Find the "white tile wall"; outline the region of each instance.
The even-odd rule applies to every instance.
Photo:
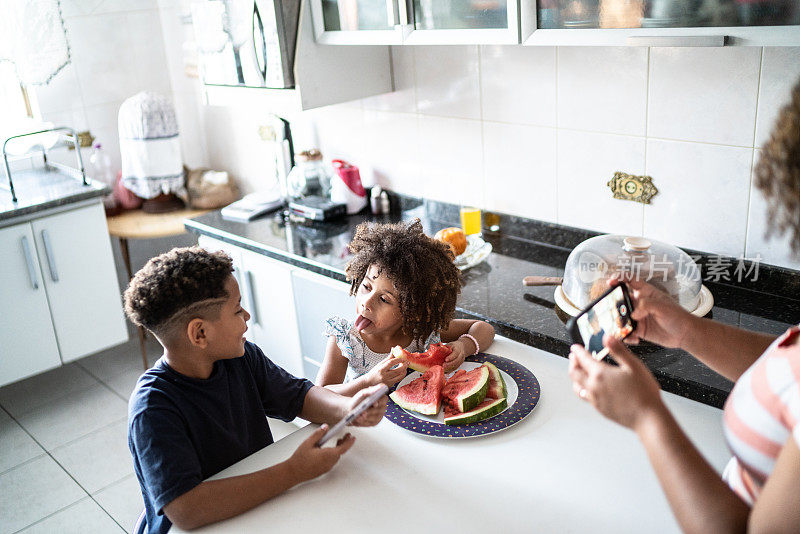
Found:
[[[800,269],[800,260],[790,259],[785,241],[762,243],[757,236],[758,191],[751,190],[749,175],[753,148],[759,146],[800,72],[800,48],[764,48],[759,48],[687,49],[619,47],[565,47],[461,46],[439,47],[404,47],[393,67],[403,89],[398,94],[365,99],[361,109],[303,113],[321,144],[334,147],[365,169],[365,180],[374,179],[401,192],[456,202],[483,202],[483,208],[608,232],[637,233],[710,252],[723,252],[738,256],[761,248],[764,262]],[[651,175],[659,192],[649,207],[614,199],[606,184],[617,170]],[[413,116],[417,118],[418,138],[415,145]],[[333,127],[346,116],[350,125]]]
[[[485,205],[483,195],[482,137],[480,121],[472,120],[425,116],[421,115],[419,119],[419,157],[421,178],[424,185],[418,196],[450,202],[481,206]]]
[[[640,235],[642,230],[642,204],[614,199],[607,184],[616,171],[639,175],[643,173],[645,161],[645,138],[637,137],[566,130],[558,131],[557,163],[558,169],[558,223],[605,232],[629,235]]]
[[[800,48],[794,47],[768,47],[763,49],[763,55],[756,127],[756,136],[755,147],[761,147],[768,138],[771,130],[781,108],[789,99],[791,89],[800,76]]]
[[[766,237],[769,217],[769,208],[762,195],[758,191],[754,186],[750,196],[750,201],[748,217],[746,248],[745,257],[789,268],[800,270],[800,257],[792,256],[787,236],[776,236]],[[756,149],[754,163],[759,159],[761,150]]]
[[[499,123],[483,121],[484,152],[485,204],[498,211],[551,222],[557,222],[556,129],[524,125]]]
[[[355,164],[359,165],[363,184],[378,184],[385,188],[412,195],[418,195],[422,186],[420,170],[419,145],[419,127],[417,114],[365,110],[363,123],[364,143],[363,157]]]
[[[558,116],[557,123],[560,128],[564,128],[632,135],[644,135],[646,118],[648,49],[641,47],[560,47],[558,51]]]
[[[414,50],[415,64],[415,76],[417,87],[417,103],[420,114],[469,119],[481,119],[479,63],[478,46],[424,46]]]
[[[556,47],[536,47],[498,46],[481,46],[480,51],[482,106],[483,120],[556,127]]]
[[[647,146],[647,174],[653,176],[659,192],[644,209],[644,235],[692,249],[740,257],[744,254],[752,149],[718,145],[649,139]]]
[[[756,47],[688,48],[655,48],[651,50],[649,87],[648,136],[672,139],[753,147],[755,112],[757,103],[761,49]]]
[[[412,113],[417,112],[417,104],[415,74],[415,53],[416,47],[392,46],[391,51],[392,68],[394,77],[395,91],[385,94],[366,98],[362,100],[364,108],[370,110],[393,111]]]

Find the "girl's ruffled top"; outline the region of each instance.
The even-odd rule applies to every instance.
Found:
[[[390,353],[377,353],[371,350],[362,339],[359,332],[353,328],[355,323],[335,315],[327,320],[324,332],[325,337],[334,336],[337,344],[343,356],[348,359],[349,363],[345,381],[349,381],[366,373],[378,363],[387,357]],[[405,349],[411,352],[422,352],[432,343],[440,343],[440,336],[438,332],[433,332],[423,344],[413,340]]]

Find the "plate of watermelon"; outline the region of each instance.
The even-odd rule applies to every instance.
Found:
[[[503,430],[519,422],[531,412],[537,403],[540,395],[539,382],[530,370],[514,361],[495,355],[482,353],[469,358],[453,373],[446,375],[440,365],[433,364],[428,367],[415,365],[416,371],[408,374],[396,387],[390,395],[391,402],[387,406],[386,417],[395,424],[413,432],[434,437],[455,438],[475,437]]]

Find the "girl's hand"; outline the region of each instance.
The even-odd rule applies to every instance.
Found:
[[[451,353],[446,358],[443,367],[445,373],[448,373],[456,369],[464,362],[466,357],[474,352],[474,346],[471,342],[464,339],[460,339],[455,341],[444,344],[451,349]],[[469,347],[465,347],[466,342],[470,344]]]
[[[350,424],[353,426],[376,426],[384,416],[388,401],[388,396],[384,396],[375,403],[375,404],[360,415]],[[352,397],[352,401],[348,408],[348,412],[353,409],[359,404],[367,398],[379,388],[380,384],[374,386],[362,389]]]
[[[629,289],[633,307],[632,318],[637,321],[637,328],[625,341],[632,344],[637,344],[642,339],[656,343],[665,347],[680,348],[687,333],[691,328],[691,322],[694,317],[668,295],[645,282],[634,280],[625,281]],[[615,285],[619,282],[613,278],[610,284]]]
[[[404,360],[400,360],[390,355],[380,362],[365,375],[366,385],[371,386],[382,384],[386,384],[389,388],[405,377],[407,373],[407,364]]]
[[[619,366],[614,366],[594,359],[583,346],[576,344],[571,346],[569,369],[569,375],[573,383],[573,389],[578,396],[589,402],[603,415],[619,424],[634,430],[649,415],[665,408],[660,396],[660,387],[646,366],[622,343],[611,335],[605,335],[604,343]]]
[[[341,456],[348,451],[355,441],[354,437],[348,433],[337,441],[336,447],[317,447],[316,444],[328,430],[328,425],[324,424],[316,430],[304,441],[298,447],[291,457],[286,461],[293,474],[301,481],[311,480],[329,471],[338,461]]]

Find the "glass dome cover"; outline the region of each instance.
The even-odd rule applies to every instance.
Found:
[[[623,277],[646,281],[670,295],[686,310],[692,312],[698,307],[702,284],[700,270],[694,260],[685,252],[671,244],[639,237],[629,237],[621,235],[600,235],[580,243],[570,254],[565,267],[563,291],[569,302],[579,309],[584,308],[609,288],[606,282],[612,275],[620,273]]]

